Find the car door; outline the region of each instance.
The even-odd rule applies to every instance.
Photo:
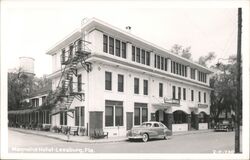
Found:
[[[157,138],[162,137],[163,133],[163,129],[164,128],[160,127],[159,123],[154,123],[153,126],[154,134],[155,132],[154,137]]]

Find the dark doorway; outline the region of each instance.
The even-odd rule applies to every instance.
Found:
[[[126,124],[126,130],[130,130],[133,126],[133,112],[126,112],[126,117],[127,121],[126,119],[127,123],[126,122],[127,126]]]
[[[194,112],[191,112],[191,130],[195,130],[193,129],[197,130],[196,121],[197,116],[196,116]]]

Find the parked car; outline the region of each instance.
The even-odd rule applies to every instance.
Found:
[[[142,139],[143,142],[147,142],[149,139],[158,138],[168,139],[168,137],[172,135],[172,131],[168,129],[165,125],[160,122],[151,121],[149,122],[144,122],[138,127],[133,127],[132,129],[127,132],[127,136],[129,140],[136,139]]]
[[[214,128],[215,131],[228,131],[226,132],[230,131],[233,131],[234,128],[231,122],[227,120],[223,120],[222,122],[216,124]]]

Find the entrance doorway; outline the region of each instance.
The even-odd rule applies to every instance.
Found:
[[[133,112],[126,112],[126,119],[127,121],[126,126],[126,130],[130,130],[133,126]]]
[[[196,123],[197,119],[196,121],[197,117],[194,112],[191,112],[191,130],[197,130],[198,128],[197,127],[197,123],[196,125],[197,121]]]

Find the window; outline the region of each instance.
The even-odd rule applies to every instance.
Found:
[[[179,67],[178,63],[174,63],[176,64],[176,72],[174,73],[179,74]]]
[[[132,61],[135,61],[135,46],[132,46]]]
[[[140,108],[135,108],[134,111],[134,125],[140,125]]]
[[[123,107],[116,107],[115,110],[115,126],[123,126]]]
[[[146,107],[142,107],[142,123],[148,121],[148,109]]]
[[[109,53],[108,52],[108,36],[107,35],[103,35],[103,52]]]
[[[121,44],[119,40],[116,40],[116,56],[120,57],[121,46],[120,48],[120,46]]]
[[[154,66],[156,69],[157,65],[157,55],[155,53],[154,60]]]
[[[134,125],[139,125],[144,122],[148,121],[148,111],[147,104],[145,103],[135,103],[134,106],[135,106],[134,111]]]
[[[184,65],[182,65],[182,76],[185,76],[185,70],[184,72],[185,68],[184,70]]]
[[[167,58],[165,58],[165,71],[167,71]]]
[[[115,126],[113,125],[118,126],[123,126],[123,102],[119,101],[114,101],[106,100],[105,103],[105,126]]]
[[[66,61],[65,58],[65,49],[62,49],[61,53],[62,51],[61,56],[61,62],[65,62]]]
[[[119,92],[123,92],[124,90],[124,76],[119,74],[118,75],[118,90]]]
[[[42,99],[42,103],[44,103],[46,98],[46,96],[43,96]]]
[[[60,112],[60,125],[63,125],[63,112]]]
[[[161,57],[161,70],[164,70],[164,59],[165,58]]]
[[[184,70],[185,77],[187,77],[187,65],[186,67],[185,65]]]
[[[174,86],[172,86],[172,98],[175,99],[176,99],[176,95],[175,97],[176,93],[176,87]]]
[[[159,124],[158,123],[154,123],[153,127],[159,127]]]
[[[78,92],[82,91],[82,76],[80,75],[79,74],[77,78],[78,86]]]
[[[171,73],[176,73],[175,70],[175,62],[171,61],[174,63],[172,63],[173,65],[173,72]]]
[[[173,73],[173,61],[171,61],[171,73]]]
[[[146,65],[150,66],[150,52],[146,52]]]
[[[200,103],[201,101],[201,92],[199,90],[198,95],[198,99]]]
[[[160,57],[161,56],[157,55],[157,68],[160,69]]]
[[[194,92],[195,91],[191,90],[191,101],[194,101]]]
[[[141,57],[142,55],[141,59],[142,57],[141,61],[143,61],[140,63],[145,64],[145,50],[142,50],[142,54]]]
[[[144,80],[143,83],[144,89],[143,93],[145,94],[143,95],[148,95],[148,80]]]
[[[84,119],[85,115],[85,108],[84,107],[80,107],[80,126],[84,126],[84,121],[85,123]]]
[[[125,58],[126,60],[126,43],[124,42],[122,42],[122,58]]]
[[[159,97],[163,97],[163,84],[161,83],[159,83]]]
[[[112,73],[110,72],[105,72],[105,89],[108,90],[112,90]]]
[[[114,54],[114,38],[110,37],[109,38],[109,54],[115,55]]]
[[[178,87],[178,98],[180,101],[181,97],[181,87]]]
[[[204,103],[206,103],[206,93],[204,91]]]
[[[186,100],[186,88],[183,88],[183,100]]]
[[[79,126],[79,107],[75,107],[75,126]]]
[[[70,45],[69,50],[69,58],[72,58],[73,54],[73,45],[74,44]]]
[[[134,92],[135,94],[139,94],[139,78],[134,78]]]
[[[136,62],[140,63],[140,48],[136,48]]]
[[[106,106],[105,109],[105,126],[113,126],[113,114],[114,116],[113,110],[113,106]]]

